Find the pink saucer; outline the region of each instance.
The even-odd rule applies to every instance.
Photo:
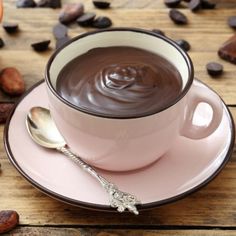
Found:
[[[228,161],[233,149],[234,141],[234,127],[231,115],[227,108],[223,103],[224,111],[222,122],[218,128],[213,134],[206,138],[201,140],[191,140],[183,137],[179,137],[172,149],[168,153],[155,163],[145,168],[136,171],[121,173],[108,172],[100,170],[97,171],[106,178],[117,185],[122,191],[126,191],[134,194],[139,197],[142,203],[138,209],[144,209],[154,207],[177,200],[197,190],[213,179],[220,171]],[[53,151],[42,148],[33,142],[27,132],[25,124],[26,114],[32,106],[39,106],[48,107],[47,96],[45,86],[42,80],[32,88],[21,100],[16,106],[11,115],[6,125],[4,139],[5,146],[9,159],[19,172],[32,184],[50,196],[57,199],[73,205],[99,210],[114,210],[109,207],[108,198],[102,187],[88,174],[83,171],[74,163],[61,154]],[[204,123],[211,115],[205,104],[198,107],[198,113],[194,119],[197,124]]]

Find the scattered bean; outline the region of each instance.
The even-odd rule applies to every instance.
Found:
[[[223,59],[232,63],[236,64],[236,34],[234,35],[230,38],[222,45],[218,51],[218,55]]]
[[[106,28],[111,26],[112,25],[112,21],[107,17],[103,16],[99,16],[101,17],[97,17],[94,21],[92,26],[96,28]]]
[[[202,5],[202,4],[201,0],[191,0],[188,4],[189,9],[191,9],[191,11],[195,12],[201,9]]]
[[[0,86],[4,92],[12,96],[21,95],[25,90],[25,83],[20,73],[16,68],[12,67],[8,67],[4,69],[3,69],[0,74]]]
[[[0,105],[0,124],[4,124],[6,121],[11,111],[14,106],[14,103],[12,102],[13,103],[9,102],[1,102]]]
[[[50,42],[52,41],[49,40],[45,40],[41,41],[31,44],[32,47],[35,51],[40,52],[48,50]]]
[[[57,49],[62,46],[71,39],[67,36],[64,37],[60,38],[57,38],[56,43],[56,49]]]
[[[160,35],[165,36],[165,34],[162,30],[158,29],[153,29],[152,32],[153,32]]]
[[[0,48],[4,47],[5,44],[2,38],[0,38]]]
[[[232,16],[228,18],[228,25],[233,28],[236,29],[236,16]]]
[[[209,62],[206,66],[207,71],[209,75],[214,76],[218,76],[222,74],[223,72],[223,66],[220,64],[216,62]]]
[[[34,0],[17,0],[16,5],[17,8],[31,8],[36,7],[36,4]]]
[[[95,13],[85,13],[77,19],[77,23],[81,26],[85,26],[84,27],[88,26],[92,26],[94,21],[94,19],[96,15]]]
[[[183,39],[180,39],[175,41],[183,50],[188,51],[189,51],[191,47],[188,41],[187,41]]]
[[[17,23],[3,22],[3,24],[2,25],[5,31],[10,34],[15,33],[18,31],[19,27]]]
[[[180,24],[183,25],[188,23],[187,17],[181,12],[175,9],[171,9],[169,13],[169,16],[172,21],[176,24]]]
[[[164,0],[165,5],[170,8],[174,8],[178,6],[180,4],[181,0]]]
[[[61,0],[41,0],[37,2],[37,6],[40,7],[48,8],[52,8],[56,9],[57,8],[61,8]]]
[[[67,3],[69,4],[65,4],[62,10],[59,15],[59,21],[63,24],[68,24],[74,21],[80,16],[84,13],[84,7],[82,3]]]
[[[96,8],[105,9],[110,7],[110,2],[104,1],[93,1],[93,3]]]
[[[214,9],[216,7],[216,3],[208,1],[209,0],[201,0],[201,4],[203,9]]]
[[[66,37],[68,33],[68,28],[64,25],[60,23],[56,24],[53,28],[53,34],[56,39],[58,39]]]
[[[16,211],[8,210],[4,210],[0,211],[0,234],[3,233],[5,233],[9,231],[17,226],[19,222],[19,216],[17,212]]]

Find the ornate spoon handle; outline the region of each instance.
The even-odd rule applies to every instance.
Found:
[[[141,203],[135,196],[125,192],[120,191],[117,187],[117,186],[112,183],[111,183],[101,176],[90,166],[86,163],[79,157],[73,154],[68,148],[64,147],[61,147],[56,149],[65,155],[78,164],[84,170],[97,179],[109,195],[110,206],[117,209],[118,212],[123,212],[127,209],[136,215],[140,214],[135,206]]]

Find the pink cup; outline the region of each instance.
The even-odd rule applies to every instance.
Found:
[[[53,118],[58,128],[68,144],[72,151],[81,157],[90,164],[103,169],[115,171],[126,171],[140,168],[150,164],[159,158],[170,149],[178,136],[183,136],[193,139],[201,139],[207,137],[216,130],[222,118],[222,104],[218,96],[210,90],[196,84],[193,79],[194,73],[192,63],[189,57],[181,48],[168,38],[155,34],[151,32],[138,29],[120,28],[111,29],[87,33],[74,38],[64,46],[55,52],[50,59],[46,68],[46,85],[48,93],[50,110]],[[107,47],[109,46],[128,46],[140,48],[159,54],[175,65],[181,75],[183,84],[182,91],[175,101],[162,110],[148,115],[130,118],[106,117],[101,114],[97,114],[92,111],[79,108],[67,101],[59,95],[55,88],[57,79],[59,73],[65,65],[76,57],[86,52],[90,49],[100,47]],[[199,103],[205,103],[209,104],[212,110],[212,118],[208,126],[198,126],[192,123],[195,111]]]

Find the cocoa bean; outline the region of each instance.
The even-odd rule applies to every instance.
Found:
[[[36,7],[36,4],[34,0],[17,0],[16,5],[17,8],[32,8]]]
[[[17,212],[12,210],[2,210],[4,211],[0,211],[0,234],[3,233],[10,231],[12,229],[18,225],[19,221],[19,216]]]
[[[236,34],[231,37],[222,45],[218,51],[218,54],[221,58],[234,64],[236,64]]]
[[[80,16],[84,13],[84,7],[82,3],[67,3],[69,4],[65,4],[62,10],[59,15],[59,21],[63,24],[68,24],[74,21]]]
[[[2,38],[0,38],[0,48],[4,47],[5,44]]]
[[[169,16],[172,21],[176,24],[178,24],[183,25],[188,23],[188,20],[186,16],[181,12],[175,9],[171,9],[169,13]]]
[[[93,3],[96,8],[105,9],[109,8],[110,6],[110,2],[104,1],[93,1]]]
[[[3,69],[0,74],[0,86],[4,92],[8,94],[13,96],[17,95],[21,95],[25,90],[25,83],[20,73],[17,69],[12,67],[8,67],[8,68]]]
[[[104,28],[110,27],[112,24],[112,23],[111,19],[105,16],[100,16],[98,17],[94,20],[92,25],[93,27],[101,29]]]
[[[3,21],[2,26],[7,33],[10,34],[16,33],[19,29],[19,25],[16,23],[8,22],[4,22]]]
[[[14,104],[13,102],[1,102],[0,105],[0,124],[1,124],[5,123],[10,113],[12,108],[13,108]]]
[[[31,46],[34,50],[38,52],[42,52],[48,50],[50,42],[52,41],[50,40],[41,40],[43,41],[36,42],[31,44]]]

